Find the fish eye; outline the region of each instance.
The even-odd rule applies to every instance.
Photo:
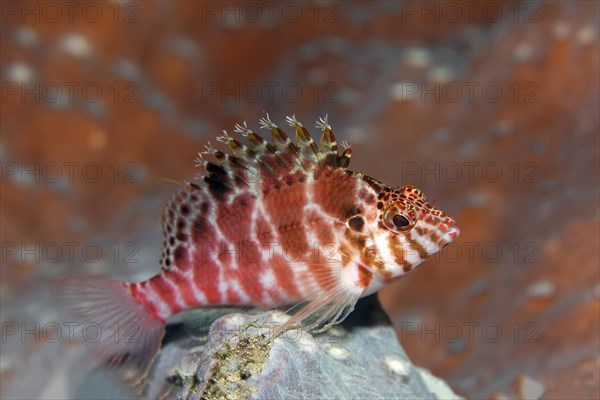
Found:
[[[409,225],[410,223],[407,218],[400,214],[396,214],[395,216],[394,214],[392,221],[396,228],[400,229]]]
[[[384,212],[382,221],[385,227],[390,230],[396,232],[400,232],[410,230],[415,224],[408,215],[401,210],[396,206],[391,206]]]

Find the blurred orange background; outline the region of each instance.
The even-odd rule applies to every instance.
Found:
[[[380,292],[380,299],[396,326],[399,340],[415,364],[445,379],[456,392],[469,398],[600,398],[599,145],[599,3],[595,1],[453,2],[392,1],[246,2],[198,1],[79,2],[1,1],[1,136],[2,178],[1,211],[2,260],[0,289],[2,329],[1,381],[3,398],[58,397],[72,393],[56,376],[67,378],[77,367],[57,366],[86,361],[51,351],[44,327],[55,318],[43,282],[62,274],[84,274],[136,281],[154,275],[159,269],[161,204],[174,188],[163,179],[192,180],[196,172],[193,160],[206,142],[244,120],[256,131],[265,111],[282,127],[286,115],[294,114],[307,126],[326,113],[339,141],[346,140],[354,145],[351,168],[395,186],[410,184],[420,187],[440,208],[456,218],[462,232],[457,242],[414,273]],[[24,370],[34,375],[36,384],[22,378]],[[35,332],[22,337],[23,323]]]

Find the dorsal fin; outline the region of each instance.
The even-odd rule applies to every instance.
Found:
[[[256,183],[256,179],[267,180],[267,185],[276,185],[285,180],[290,182],[290,175],[296,176],[316,170],[346,168],[349,164],[351,151],[346,142],[341,143],[346,149],[338,156],[338,146],[332,129],[328,122],[327,117],[318,119],[316,127],[322,130],[321,140],[317,145],[308,131],[294,116],[285,118],[295,129],[296,144],[267,116],[260,119],[260,127],[271,131],[273,144],[250,129],[245,122],[236,125],[233,131],[247,138],[247,145],[232,137],[225,131],[216,140],[229,146],[229,155],[213,148],[209,141],[196,160],[197,164],[204,167],[204,173],[199,177],[206,182],[208,191],[218,200],[223,201],[236,187],[249,185],[249,175]],[[211,162],[204,160],[203,155],[211,155],[216,159]]]
[[[316,123],[316,127],[322,129],[322,134],[321,139],[319,143],[318,150],[321,155],[321,162],[327,165],[334,167],[340,166],[338,159],[338,154],[337,143],[331,127],[328,122],[328,117],[326,114],[325,117],[319,119]]]
[[[274,145],[279,152],[283,152],[287,151],[294,154],[298,154],[298,149],[289,137],[275,124],[271,121],[268,114],[267,114],[265,118],[260,119],[260,124],[261,128],[265,129],[269,129],[272,135]]]
[[[290,116],[292,117],[287,117],[286,119],[289,125],[295,128],[296,138],[296,143],[299,149],[303,156],[310,158],[314,158],[315,163],[319,160],[318,148],[309,132],[307,131],[301,123],[296,120],[295,115]]]
[[[340,168],[346,169],[348,166],[350,162],[352,150],[351,152],[351,147],[346,141],[342,141],[342,145],[344,148],[344,150],[338,159],[338,164]]]

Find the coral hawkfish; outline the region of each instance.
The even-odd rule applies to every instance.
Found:
[[[204,170],[199,183],[186,183],[166,204],[163,217],[164,240],[161,259],[162,272],[147,281],[134,283],[82,278],[67,279],[59,296],[59,306],[81,321],[95,323],[109,333],[117,323],[124,331],[130,326],[135,340],[127,340],[126,331],[117,342],[108,334],[92,346],[97,354],[114,365],[121,367],[127,381],[140,382],[159,349],[167,319],[180,311],[201,307],[249,305],[267,309],[296,304],[296,312],[282,329],[301,323],[307,328],[326,327],[341,321],[352,311],[358,299],[375,292],[412,270],[458,236],[459,232],[454,220],[428,202],[421,190],[409,185],[394,188],[361,173],[348,170],[352,150],[345,142],[341,154],[331,127],[325,117],[316,123],[322,131],[321,140],[316,144],[305,127],[292,116],[286,119],[295,130],[295,143],[267,116],[259,123],[273,135],[269,142],[249,129],[246,124],[236,126],[235,131],[247,140],[232,138],[226,131],[217,139],[230,149],[227,153],[215,149],[209,144],[196,160]]]

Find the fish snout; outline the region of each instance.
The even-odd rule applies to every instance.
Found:
[[[452,217],[447,217],[444,221],[440,227],[441,234],[439,244],[441,248],[452,242],[460,235],[460,227],[456,226],[456,222]]]

